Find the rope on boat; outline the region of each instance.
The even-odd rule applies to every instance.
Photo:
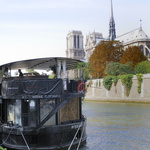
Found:
[[[8,135],[3,143],[1,144],[0,145],[1,146],[7,141],[13,129],[14,129],[18,126],[11,127],[11,130],[10,130]],[[19,129],[25,143],[28,149],[29,150],[30,150],[30,149],[24,136],[21,130],[22,129]]]
[[[80,124],[77,130],[71,143],[68,149],[69,150],[70,150],[73,144],[74,140],[75,140],[81,126]]]
[[[14,128],[13,126],[9,132],[8,136],[6,138],[3,143],[0,144],[1,147],[8,139],[12,131],[13,127]]]
[[[26,140],[20,128],[20,132],[26,145],[28,149],[29,150],[30,150],[30,149]]]
[[[19,126],[15,126],[10,128],[12,129],[10,130],[8,135],[3,143],[1,144],[0,145],[1,146],[7,141],[13,129],[17,128]],[[29,150],[30,150],[30,149],[24,136],[21,130],[22,129],[19,129],[25,143],[28,149]]]
[[[80,146],[83,135],[86,123],[84,121],[84,123],[81,135],[78,145],[76,150],[78,150]]]

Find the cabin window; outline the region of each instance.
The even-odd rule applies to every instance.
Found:
[[[14,125],[15,124],[21,125],[21,101],[19,100],[9,100],[8,103],[8,109],[7,107],[8,114],[7,112],[8,116],[7,114],[8,121],[12,121]]]
[[[57,100],[53,99],[41,99],[40,102],[40,121],[41,121],[46,118],[49,113],[55,108],[56,102],[55,101]],[[44,125],[55,125],[56,123],[56,114],[54,115],[49,119],[47,121]]]
[[[29,113],[30,111],[29,116],[29,123],[31,127],[36,127],[38,119],[38,113],[36,107],[36,100],[30,100],[29,103],[29,110],[30,108]]]
[[[37,100],[26,100],[22,101],[22,114],[23,120],[22,118],[23,126],[25,126],[36,127],[39,122],[39,109],[38,111],[39,103],[38,105],[39,101],[40,100],[35,99]]]
[[[22,122],[23,126],[28,126],[29,124],[29,118],[28,120],[29,116],[28,118],[29,114],[29,100],[23,100],[22,103]]]

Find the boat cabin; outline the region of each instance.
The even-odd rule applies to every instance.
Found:
[[[1,70],[1,75],[0,86],[1,90],[0,95],[0,141],[3,147],[10,149],[26,150],[48,150],[61,149],[75,145],[79,145],[85,143],[86,139],[86,119],[82,113],[82,99],[85,93],[85,84],[82,78],[82,72],[73,70],[76,63],[81,61],[69,58],[50,57],[50,58],[33,59],[21,61],[14,62],[6,64],[0,66]],[[43,71],[50,72],[49,76],[45,73],[37,73]],[[25,69],[26,70],[31,71],[24,73]],[[17,76],[17,72],[19,71]]]

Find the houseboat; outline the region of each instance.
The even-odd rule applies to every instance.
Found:
[[[8,149],[23,150],[40,150],[71,149],[74,145],[74,147],[82,145],[86,143],[86,119],[82,113],[82,100],[85,93],[84,88],[84,81],[80,78],[78,76],[83,74],[79,71],[77,72],[73,70],[75,65],[80,61],[75,59],[58,57],[33,59],[26,60],[13,62],[5,64],[0,66],[0,71],[1,75],[0,86],[1,89],[0,98],[0,145]],[[43,73],[41,74],[37,72],[41,70],[49,71],[55,76],[51,77]],[[21,73],[28,69],[31,73]],[[17,71],[19,71],[19,75],[16,74]],[[34,69],[34,73],[30,71]]]

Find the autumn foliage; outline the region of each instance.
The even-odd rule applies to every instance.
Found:
[[[147,57],[145,56],[144,55],[140,50],[139,47],[135,46],[129,46],[125,51],[120,62],[120,63],[124,64],[128,62],[132,62],[132,67],[133,67],[140,62],[143,61],[147,60]]]
[[[122,44],[118,41],[101,41],[99,45],[97,46],[93,52],[93,53],[89,59],[90,68],[91,66],[92,70],[90,71],[90,75],[94,78],[99,78],[104,76],[105,75],[104,71],[106,67],[106,65],[107,63],[112,61],[115,62],[120,62],[121,59],[123,54],[123,48]]]

